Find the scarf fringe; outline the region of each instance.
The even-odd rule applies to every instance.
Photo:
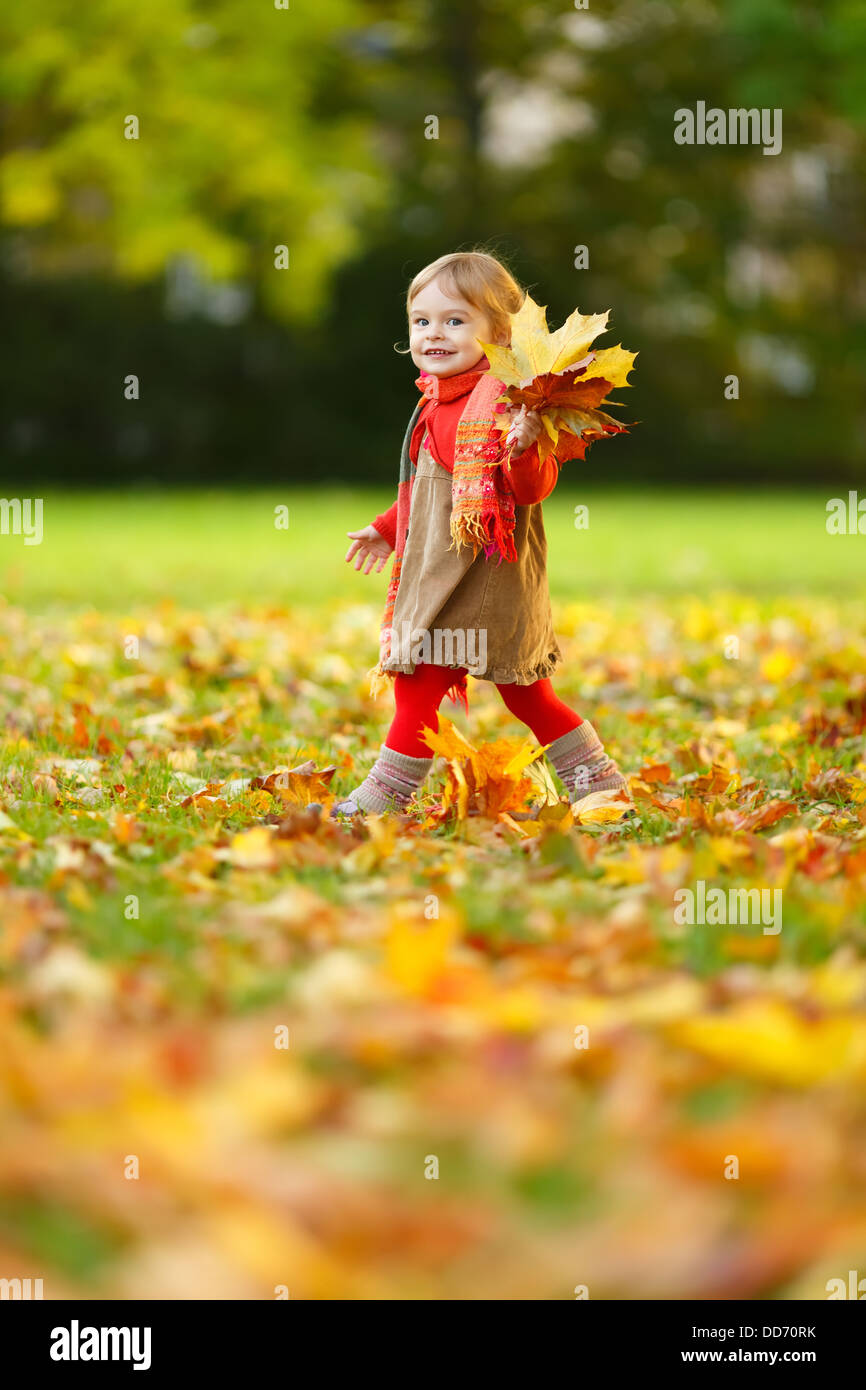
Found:
[[[447,690],[447,696],[453,703],[462,705],[464,712],[468,713],[468,697],[467,676],[463,675]]]
[[[503,525],[501,516],[497,511],[469,512],[456,516],[452,515],[450,522],[450,532],[452,539],[449,549],[459,551],[463,545],[471,546],[476,556],[479,549],[483,549],[487,559],[495,554],[499,554],[499,563],[503,560],[516,562],[518,558],[513,536]]]

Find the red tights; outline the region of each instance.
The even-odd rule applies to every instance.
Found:
[[[436,712],[449,687],[464,673],[466,668],[452,668],[417,663],[413,674],[397,673],[394,682],[396,714],[384,741],[389,748],[411,757],[431,757],[431,749],[418,736],[423,725],[437,730]],[[549,679],[544,678],[527,685],[512,683],[498,684],[497,688],[510,712],[527,725],[540,743],[550,743],[583,722],[580,716],[556,696]]]

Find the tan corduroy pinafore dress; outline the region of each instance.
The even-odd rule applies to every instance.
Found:
[[[381,663],[386,670],[413,673],[417,660],[450,667],[465,666],[473,676],[498,683],[528,684],[552,674],[562,655],[553,627],[546,563],[547,549],[541,503],[515,506],[514,544],[519,558],[511,562],[473,553],[470,545],[450,551],[452,475],[434,459],[427,446],[421,443],[413,486],[410,517],[392,625],[392,654]],[[424,632],[429,634],[429,650],[417,646],[414,660],[410,652]]]

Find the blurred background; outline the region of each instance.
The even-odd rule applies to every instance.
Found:
[[[557,326],[572,309],[613,312],[603,346],[620,342],[641,355],[620,417],[641,424],[590,457],[603,482],[844,487],[862,477],[866,424],[863,372],[866,355],[866,154],[866,10],[855,0],[617,0],[585,8],[520,0],[296,0],[289,10],[237,0],[151,0],[146,4],[8,0],[2,22],[2,275],[7,327],[0,350],[7,403],[2,430],[4,488],[331,482],[393,489],[401,434],[416,397],[412,360],[393,351],[406,343],[404,297],[411,276],[441,253],[481,245],[502,256]],[[768,157],[759,146],[676,145],[673,112],[697,104],[783,110],[783,151]],[[727,375],[740,377],[739,400],[724,399]],[[139,377],[139,400],[125,399],[124,381]],[[588,268],[575,268],[575,247],[588,248]]]

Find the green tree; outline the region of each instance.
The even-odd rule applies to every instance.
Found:
[[[43,0],[36,9],[28,0],[10,0],[5,7],[0,82],[5,121],[0,176],[3,221],[10,239],[12,263],[33,275],[62,276],[84,271],[135,283],[157,277],[176,255],[192,255],[218,280],[246,280],[258,285],[265,309],[284,319],[309,320],[321,308],[334,267],[360,250],[362,214],[383,205],[388,192],[366,112],[331,100],[331,92],[352,86],[352,58],[334,40],[365,21],[361,0],[318,0],[285,8],[242,0],[147,0],[146,5],[117,0]],[[290,270],[275,273],[275,246],[288,247]]]

